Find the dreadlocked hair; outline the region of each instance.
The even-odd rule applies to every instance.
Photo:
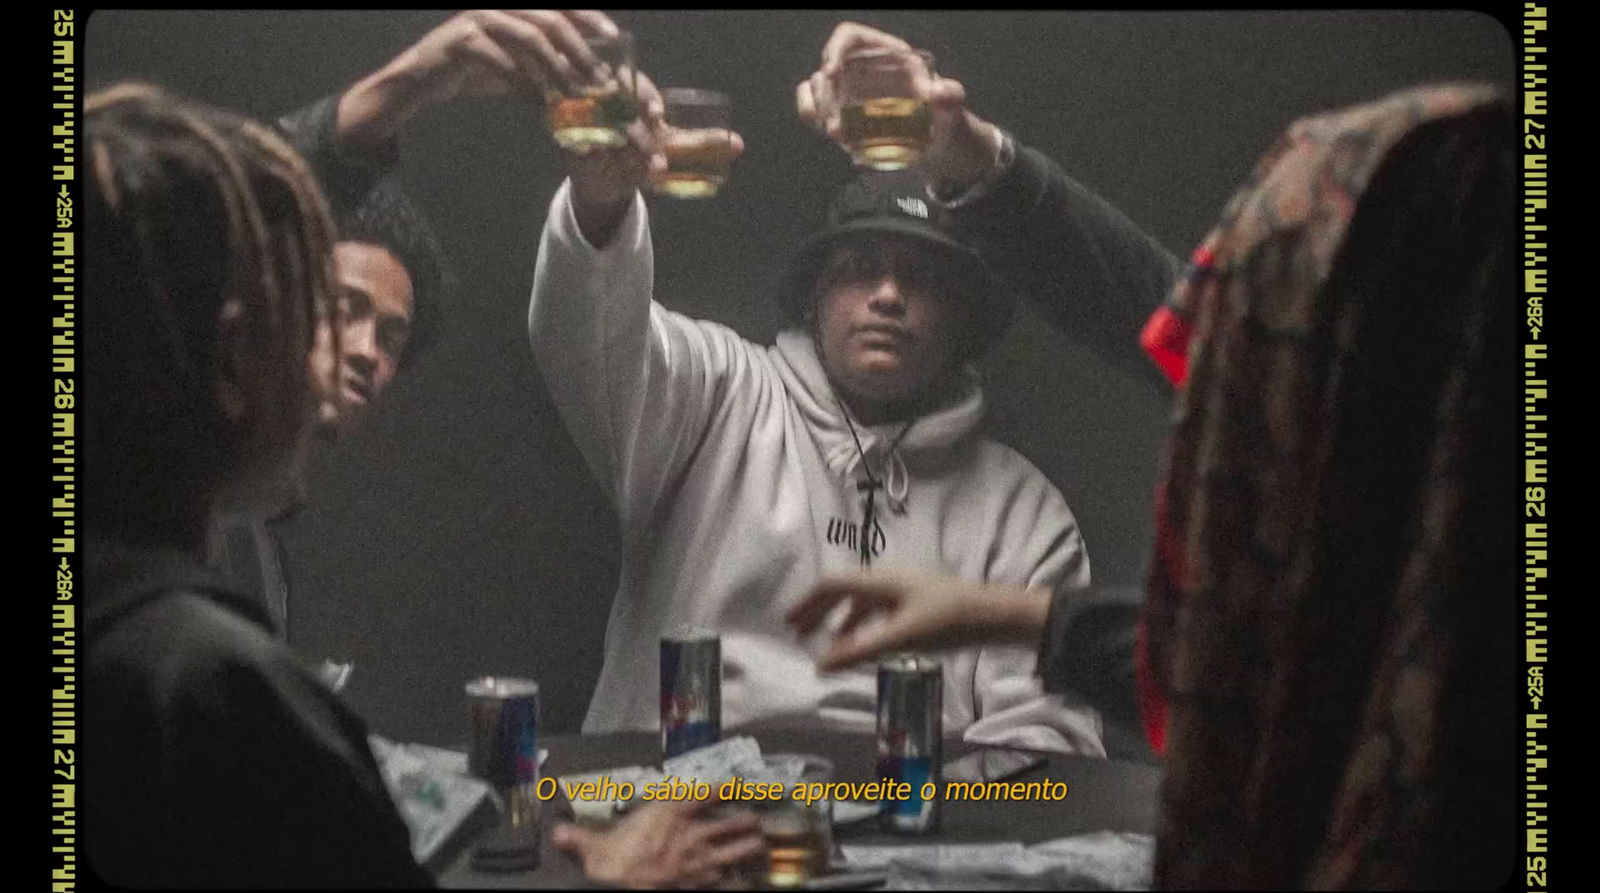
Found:
[[[232,112],[193,102],[146,84],[128,82],[93,93],[85,103],[89,174],[85,199],[87,313],[83,333],[83,356],[92,386],[82,399],[87,490],[95,495],[84,507],[87,525],[126,537],[164,541],[202,521],[212,496],[254,468],[282,457],[300,436],[311,400],[307,355],[314,332],[333,306],[332,219],[308,165],[271,129]]]

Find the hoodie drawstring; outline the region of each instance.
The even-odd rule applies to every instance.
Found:
[[[841,405],[840,409],[850,429],[860,463],[867,478],[866,482],[857,484],[857,489],[866,493],[860,541],[860,553],[862,568],[869,568],[871,564],[872,545],[876,524],[876,491],[884,488],[892,510],[898,513],[903,512],[905,500],[909,489],[909,474],[898,452],[898,446],[916,420],[909,422],[889,445],[886,452],[884,481],[874,475],[849,412]]]
[[[884,478],[885,491],[891,511],[901,515],[905,510],[905,503],[909,488],[909,473],[898,450],[891,446],[886,462]]]

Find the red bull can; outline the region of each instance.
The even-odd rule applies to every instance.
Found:
[[[884,828],[897,833],[926,834],[938,831],[941,811],[938,794],[941,778],[943,670],[939,660],[915,656],[898,656],[880,664],[878,672],[877,734],[877,766],[879,779],[887,783],[910,785],[910,798],[902,800],[884,799],[879,819]],[[933,797],[924,797],[924,787],[931,782]]]
[[[669,758],[719,742],[721,737],[721,670],[720,637],[712,632],[688,632],[661,638],[660,647],[660,710],[663,756]]]
[[[537,866],[540,846],[537,791],[540,769],[538,753],[539,687],[534,681],[504,677],[482,677],[465,685],[473,734],[469,762],[470,772],[486,781],[496,791],[504,808],[499,826],[474,851],[474,864],[485,869],[526,870]]]

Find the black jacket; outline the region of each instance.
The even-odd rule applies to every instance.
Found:
[[[264,605],[181,554],[92,542],[84,547],[84,720],[81,765],[85,840],[90,866],[102,879],[120,885],[221,889],[243,887],[274,888],[427,887],[433,882],[411,856],[408,831],[391,800],[368,745],[366,726],[274,634]]]
[[[984,256],[995,272],[1033,306],[1043,319],[1123,372],[1147,383],[1164,395],[1171,387],[1142,349],[1138,339],[1147,320],[1168,297],[1183,267],[1176,257],[1133,222],[1038,151],[1015,144],[1014,159],[982,196],[956,210],[966,224],[982,234]]]
[[[351,213],[391,173],[400,155],[397,141],[356,154],[338,147],[335,137],[337,106],[342,94],[334,94],[282,116],[276,128],[309,163],[337,219]],[[288,640],[291,625],[288,556],[276,528],[284,518],[266,522],[238,522],[216,533],[221,552],[213,557],[213,563],[243,590],[264,593],[276,628]]]
[[[995,272],[1031,304],[1045,320],[1123,372],[1167,394],[1171,388],[1141,347],[1138,338],[1148,318],[1167,299],[1182,269],[1179,260],[1126,217],[1039,152],[1011,143],[1015,156],[982,195],[954,210],[973,231],[980,233],[985,258]],[[1086,698],[1110,720],[1126,730],[1123,752],[1148,753],[1137,730],[1138,711],[1134,685],[1134,636],[1143,596],[1141,585],[1057,592],[1040,646],[1039,670],[1048,691],[1071,691]]]

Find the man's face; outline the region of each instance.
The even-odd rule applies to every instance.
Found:
[[[908,239],[883,237],[854,241],[835,247],[824,264],[816,307],[816,326],[823,365],[830,379],[855,403],[888,406],[919,398],[948,367],[957,349],[966,314],[950,292],[959,275],[956,263],[939,252]]]
[[[412,283],[409,274],[392,252],[376,244],[346,241],[337,243],[334,248],[339,302],[332,324],[339,327],[339,355],[336,364],[331,328],[319,325],[311,356],[313,378],[318,389],[318,426],[328,435],[351,429],[392,381],[409,340],[413,306]]]

